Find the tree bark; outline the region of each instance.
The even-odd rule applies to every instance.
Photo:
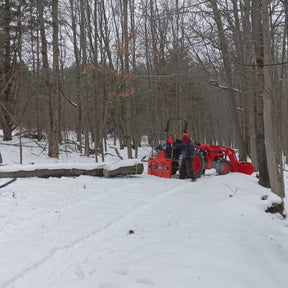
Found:
[[[55,177],[75,177],[83,175],[94,176],[104,176],[108,177],[124,175],[135,175],[142,174],[144,170],[143,163],[127,163],[126,160],[121,160],[114,163],[108,165],[104,164],[99,165],[95,164],[91,164],[89,167],[81,168],[81,164],[73,168],[60,168],[54,167],[49,169],[45,168],[36,167],[32,170],[30,166],[28,170],[22,169],[21,171],[22,166],[19,166],[19,170],[6,171],[5,172],[6,166],[2,169],[2,172],[0,168],[0,178],[15,178],[38,177],[42,178]]]
[[[82,72],[81,77],[81,87],[82,87],[80,95],[82,103],[82,107],[83,109],[81,113],[83,118],[84,143],[85,151],[85,156],[89,156],[90,145],[89,138],[89,119],[88,112],[89,114],[88,99],[88,90],[87,92],[88,84],[87,78],[88,76],[88,71],[86,74]],[[86,10],[86,6],[88,5],[86,0],[81,0],[79,1],[80,7],[80,41],[81,61],[83,72],[85,68],[86,70],[87,60],[87,31],[86,18],[87,16],[85,12]]]
[[[49,94],[50,124],[49,143],[49,147],[48,156],[54,158],[58,158],[59,154],[58,138],[59,136],[59,108],[60,102],[59,104],[60,94],[60,81],[59,58],[59,31],[58,8],[58,0],[52,0],[52,8],[53,42],[53,89]]]
[[[55,95],[53,95],[53,89],[50,77],[48,57],[48,51],[46,33],[45,29],[44,14],[44,5],[43,0],[39,0],[38,5],[39,21],[39,25],[41,41],[41,51],[42,55],[43,71],[45,83],[45,91],[48,95],[49,107],[48,139],[49,145],[49,151],[48,153],[49,157],[57,158],[59,154],[58,141],[58,107],[55,101]],[[58,47],[55,46],[58,45],[58,0],[52,0],[52,9],[53,13],[52,17],[53,23],[53,52],[57,54],[53,57],[53,68],[57,70],[57,62],[60,60],[56,57],[59,57],[59,52]],[[59,89],[57,82],[57,75],[55,81],[55,73],[54,76],[54,82]]]
[[[4,19],[3,23],[4,31],[3,36],[4,47],[3,52],[4,52],[3,75],[4,80],[3,87],[3,94],[0,90],[0,110],[1,116],[0,120],[2,124],[3,134],[3,140],[8,141],[12,140],[12,131],[13,123],[9,109],[10,105],[11,94],[11,90],[14,74],[12,70],[11,61],[11,34],[11,8],[10,6],[11,4],[9,0],[5,0],[4,9],[3,19]]]
[[[264,103],[263,107],[265,134],[265,143],[266,147],[268,168],[271,188],[273,192],[283,199],[285,197],[285,193],[283,173],[282,153],[281,138],[281,123],[279,115],[281,112],[281,105],[279,105],[279,87],[278,89],[279,82],[278,75],[273,66],[269,66],[269,63],[272,63],[271,40],[269,18],[269,0],[263,0],[262,6],[263,26],[263,31],[264,67],[264,80],[263,101]]]
[[[61,169],[63,168],[55,169],[46,169],[24,170],[12,171],[8,172],[0,171],[0,178],[18,178],[37,177],[41,178],[58,177],[56,178],[65,177],[75,177],[83,175],[94,176],[103,176],[103,167],[99,168],[87,169],[71,168],[73,169]]]
[[[138,164],[131,165],[129,166],[125,166],[114,168],[104,168],[103,171],[103,175],[107,177],[111,177],[118,176],[123,175],[121,176],[128,175],[135,175],[142,174],[144,170],[144,167],[142,163],[138,163]],[[120,162],[121,164],[121,161]]]
[[[129,73],[130,72],[129,61],[129,43],[130,41],[128,37],[129,36],[128,31],[128,0],[124,0],[124,44],[125,42],[124,47],[125,52],[124,57],[124,70],[127,78],[126,89],[129,89],[130,85],[130,81],[129,77],[127,77]],[[133,158],[132,151],[132,137],[133,139],[132,132],[132,102],[134,95],[130,95],[126,100],[126,113],[127,137],[127,150],[128,158],[131,159]]]
[[[254,0],[252,7],[252,27],[254,43],[254,49],[256,61],[256,66],[255,70],[256,78],[255,88],[254,111],[255,118],[256,144],[257,160],[259,172],[259,184],[265,187],[270,188],[270,182],[268,168],[266,148],[265,141],[265,130],[264,126],[263,105],[264,73],[263,71],[264,67],[264,59],[263,36],[263,30],[261,16],[261,0]]]
[[[245,160],[248,153],[248,148],[244,140],[243,135],[241,131],[240,124],[238,116],[236,112],[236,108],[237,106],[235,100],[236,95],[233,89],[232,70],[231,64],[229,58],[229,52],[228,45],[227,41],[225,37],[224,30],[221,17],[221,13],[218,8],[216,0],[210,0],[212,7],[214,19],[217,26],[218,34],[220,45],[220,49],[222,56],[224,69],[228,88],[229,98],[228,98],[230,106],[232,110],[233,123],[235,126],[237,142],[239,146],[239,151],[240,155],[239,156],[240,160]]]
[[[75,4],[75,0],[69,0],[71,17],[72,36],[73,48],[75,63],[75,91],[77,102],[78,100],[77,107],[77,120],[76,127],[77,139],[79,143],[80,151],[81,154],[82,152],[82,137],[81,139],[83,125],[82,114],[82,101],[81,96],[80,77],[81,79],[80,72],[80,55],[77,38],[77,18],[76,16],[78,11],[76,9]]]

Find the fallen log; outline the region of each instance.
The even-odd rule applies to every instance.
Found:
[[[59,178],[64,177],[75,177],[83,175],[103,177],[103,176],[110,177],[121,175],[131,175],[142,174],[144,169],[142,163],[137,160],[122,160],[108,164],[102,163],[91,163],[87,164],[81,163],[76,163],[48,164],[19,165],[8,165],[0,167],[0,178],[15,178],[35,177],[44,178],[55,177]]]
[[[23,170],[7,172],[0,172],[0,178],[16,178],[35,177],[44,178],[55,177],[59,178],[64,177],[75,177],[83,175],[94,176],[103,176],[103,169],[94,169],[90,170],[84,169],[53,169],[55,170],[47,169],[34,169],[36,170],[27,171]]]
[[[119,176],[132,175],[142,174],[144,170],[143,163],[142,163],[138,160],[133,159],[130,159],[126,160],[122,160],[109,164],[108,164],[104,167],[103,172],[104,176],[109,177]]]
[[[75,177],[83,175],[94,176],[103,176],[103,172],[104,164],[84,164],[74,163],[74,166],[72,163],[67,165],[63,164],[43,165],[43,164],[39,165],[35,164],[36,165],[13,165],[13,167],[6,166],[4,167],[0,167],[0,178],[15,178],[36,177],[42,178],[55,177],[59,178],[64,177]]]

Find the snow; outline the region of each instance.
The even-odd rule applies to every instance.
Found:
[[[194,183],[188,180],[158,178],[147,174],[147,162],[145,168],[142,175],[109,178],[85,176],[41,179],[37,178],[20,178],[0,190],[0,288],[7,288],[126,288],[161,287],[170,288],[207,288],[214,287],[253,288],[288,287],[288,220],[277,214],[265,213],[266,208],[280,199],[269,190],[258,185],[254,174],[250,176],[234,172],[224,176],[217,176],[214,170],[210,170]],[[27,170],[31,166],[53,167],[53,165],[74,167],[96,165],[93,157],[84,157],[72,152],[61,153],[60,160],[51,159],[33,142],[26,140],[23,150],[23,165]],[[19,165],[19,147],[5,144],[17,144],[18,139],[5,143],[0,139],[0,151],[5,165],[0,167],[0,171]],[[119,165],[119,158],[113,154],[112,144],[110,150],[106,157],[107,166]],[[137,162],[152,149],[144,145],[139,152],[139,159],[123,160],[130,164]],[[7,182],[12,179],[0,179],[0,186]],[[122,156],[127,158],[124,150],[120,150]],[[287,173],[284,180],[287,187]]]
[[[141,164],[141,163],[140,159],[124,159],[126,160],[121,160],[115,161],[111,163],[109,163],[104,166],[104,170],[105,169],[109,171],[110,171],[118,169],[122,167],[126,167],[133,166]]]

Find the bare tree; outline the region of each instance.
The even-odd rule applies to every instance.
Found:
[[[54,54],[53,65],[54,71],[53,78],[53,82],[51,82],[51,75],[49,67],[48,54],[47,40],[46,35],[44,17],[44,5],[43,0],[39,0],[38,4],[39,22],[39,26],[41,38],[41,46],[43,69],[42,67],[45,83],[45,92],[48,96],[49,110],[49,116],[48,132],[49,150],[48,154],[50,157],[57,158],[59,154],[58,139],[58,127],[59,123],[58,119],[59,115],[58,110],[59,106],[58,102],[59,84],[59,59],[58,36],[58,0],[53,0],[52,5],[53,32],[53,50]]]
[[[270,187],[269,173],[268,169],[267,156],[265,142],[265,135],[264,118],[263,111],[264,105],[263,101],[264,77],[264,58],[263,35],[263,29],[261,15],[261,0],[256,0],[258,1],[253,1],[252,12],[252,25],[254,41],[254,46],[256,62],[256,69],[255,98],[255,108],[256,140],[257,159],[259,172],[259,184],[265,187]]]
[[[283,172],[282,153],[283,149],[281,139],[281,117],[281,99],[279,93],[279,81],[278,74],[275,67],[268,65],[273,62],[273,58],[271,48],[271,34],[269,14],[269,0],[263,0],[262,5],[262,14],[263,36],[264,67],[263,69],[264,79],[263,100],[264,104],[263,111],[264,116],[265,138],[269,176],[271,188],[272,191],[283,199],[285,195]]]
[[[248,154],[248,150],[247,143],[244,142],[244,138],[241,131],[239,118],[236,112],[237,105],[235,99],[236,95],[235,95],[232,76],[232,72],[231,61],[229,60],[230,56],[228,45],[224,32],[224,28],[222,22],[220,9],[219,11],[216,0],[211,0],[210,2],[212,7],[214,19],[216,24],[219,38],[220,48],[227,83],[229,96],[229,100],[230,106],[232,110],[233,122],[236,132],[237,141],[239,144],[239,154],[240,152],[239,159],[245,160]]]
[[[1,57],[0,90],[0,122],[3,130],[4,140],[12,140],[12,132],[17,126],[21,120],[27,103],[27,95],[30,91],[25,82],[28,79],[23,79],[23,72],[26,71],[27,67],[23,60],[23,22],[26,23],[25,14],[27,6],[27,3],[23,1],[5,1],[0,2],[1,15],[0,16],[0,25],[2,41],[1,44]],[[24,92],[24,87],[20,89],[20,85],[25,86],[28,90]]]
[[[12,131],[15,124],[13,120],[12,111],[11,109],[13,93],[12,87],[15,80],[16,74],[11,62],[11,38],[12,6],[12,2],[8,0],[5,0],[4,4],[1,5],[2,14],[1,17],[1,23],[0,27],[2,28],[3,48],[4,55],[2,59],[3,63],[2,71],[1,75],[0,98],[1,102],[0,103],[0,119],[2,126],[4,138],[2,139],[5,141],[12,139]]]

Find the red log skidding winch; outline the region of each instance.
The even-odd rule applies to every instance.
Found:
[[[230,172],[238,172],[250,175],[256,171],[250,162],[239,161],[234,150],[235,149],[217,145],[203,144],[197,143],[195,146],[195,153],[193,161],[193,167],[194,175],[198,178],[205,173],[205,170],[214,168],[219,175],[224,175]],[[178,171],[181,157],[181,150],[177,149],[177,143],[179,144],[183,140],[176,139],[170,132],[170,122],[173,120],[185,122],[183,132],[187,132],[187,120],[184,118],[170,118],[167,122],[167,126],[165,130],[166,134],[166,143],[155,148],[157,155],[149,158],[148,163],[148,174],[166,178],[170,178]]]

